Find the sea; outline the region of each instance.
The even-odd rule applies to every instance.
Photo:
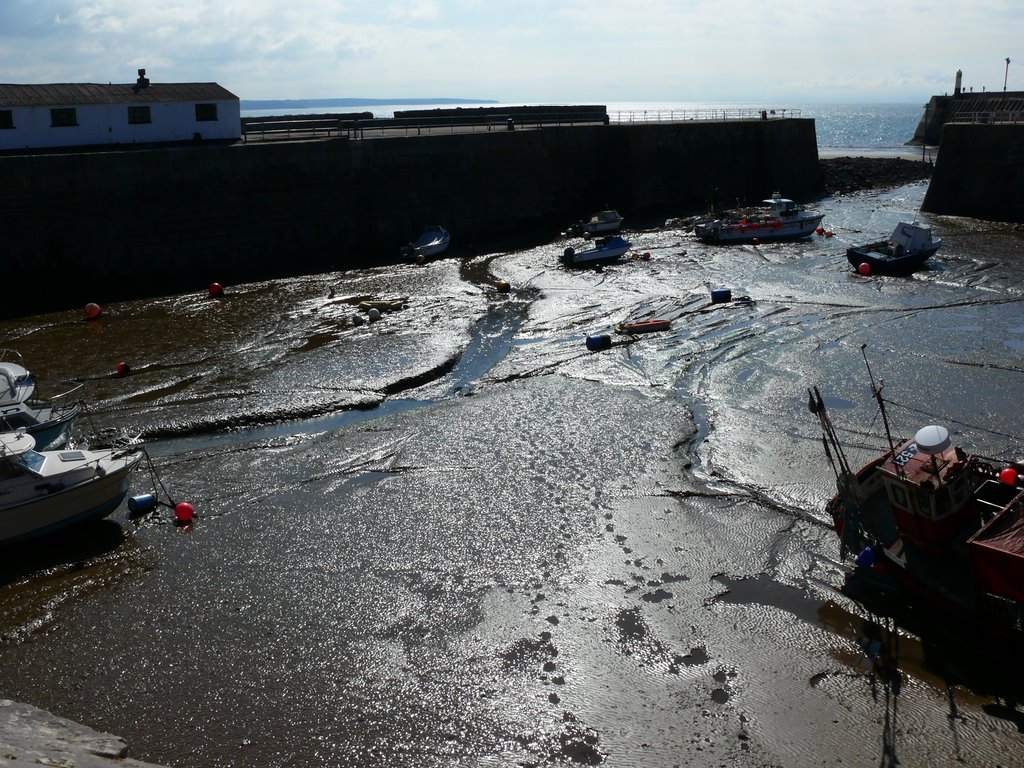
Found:
[[[780,115],[794,115],[814,119],[819,150],[887,153],[906,150],[905,144],[912,138],[924,111],[924,101],[917,103],[820,103],[766,104],[751,102],[654,102],[609,102],[605,103],[611,122],[655,122],[688,116],[706,116],[744,112],[758,115],[762,109]],[[498,109],[517,106],[546,106],[534,103],[481,102],[394,104],[374,103],[363,106],[354,105],[341,108],[307,107],[267,110],[245,109],[243,100],[242,118],[286,114],[324,114],[360,111],[369,111],[377,118],[392,118],[395,111],[461,107],[466,108],[486,107]]]
[[[563,249],[584,244],[559,232],[531,247],[480,253],[464,249],[457,232],[441,258],[225,286],[222,298],[197,291],[108,304],[96,320],[77,309],[0,321],[0,346],[19,350],[45,397],[84,384],[81,436],[141,440],[147,456],[129,491],[161,500],[153,511],[131,516],[124,505],[107,519],[0,556],[0,698],[28,703],[128,742],[131,757],[168,766],[422,768],[600,765],[611,768],[991,765],[1022,766],[1024,693],[1006,673],[1020,662],[953,648],[874,613],[840,592],[846,567],[825,506],[836,487],[816,418],[807,410],[808,388],[819,387],[853,466],[868,462],[888,445],[871,386],[880,387],[895,436],[943,424],[958,444],[999,467],[1024,455],[1024,233],[1011,225],[921,212],[927,181],[820,199],[824,233],[797,242],[714,246],[697,241],[683,218],[623,227],[633,252],[603,270],[562,268]],[[912,134],[919,112],[909,106],[805,106],[829,141],[846,146],[897,146]],[[860,276],[844,253],[914,219],[931,228],[943,245],[924,269],[908,277]],[[669,319],[669,329],[644,335],[617,334],[617,323]],[[176,525],[174,505],[187,502],[196,510],[190,525]],[[362,301],[397,306],[371,321]]]

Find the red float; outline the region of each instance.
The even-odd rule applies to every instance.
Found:
[[[863,262],[858,265],[857,270],[859,274],[863,276],[867,276],[871,274],[871,266],[867,262]]]
[[[98,304],[89,302],[85,305],[84,312],[86,320],[91,320],[99,318],[102,313],[100,306]]]
[[[1018,479],[1018,472],[1012,467],[1006,467],[999,472],[999,479],[1001,483],[1012,486],[1016,486]]]
[[[214,282],[209,285],[208,289],[208,293],[210,298],[216,298],[223,297],[224,291],[223,287],[217,282]]]
[[[192,522],[194,515],[194,508],[189,502],[180,502],[175,507],[175,515],[176,521],[180,524],[186,524]]]

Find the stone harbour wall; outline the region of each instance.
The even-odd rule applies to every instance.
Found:
[[[12,285],[20,287],[3,304],[3,316],[10,317],[124,299],[202,290],[211,282],[232,283],[369,266],[398,260],[401,246],[417,236],[425,225],[440,224],[452,231],[452,256],[483,252],[512,237],[539,244],[598,208],[615,207],[631,222],[701,212],[709,207],[756,203],[777,190],[797,200],[812,200],[822,187],[813,119],[698,121],[671,124],[562,126],[525,130],[224,145],[194,145],[141,150],[0,156],[0,204],[4,213],[4,250]]]

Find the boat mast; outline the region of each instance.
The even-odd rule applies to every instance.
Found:
[[[867,345],[866,343],[861,346],[862,353],[869,376],[872,394],[878,403],[884,426],[886,435],[890,450],[890,455],[895,456],[895,447],[890,428],[884,404],[884,400],[881,396],[881,388],[884,387],[884,380],[880,380],[880,386],[876,386],[872,371],[867,359],[865,350]],[[905,475],[902,466],[897,465],[897,471],[900,476]]]

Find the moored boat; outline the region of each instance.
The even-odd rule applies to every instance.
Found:
[[[119,506],[129,491],[130,473],[142,461],[142,450],[70,450],[36,451],[34,439],[24,431],[0,434],[0,544],[4,545],[45,535],[60,529],[89,520],[107,516]]]
[[[651,320],[627,322],[617,324],[614,329],[617,334],[639,334],[655,332],[669,329],[671,326],[671,319],[651,319]]]
[[[776,191],[771,198],[762,201],[768,205],[767,211],[756,215],[744,216],[737,220],[707,219],[694,222],[694,233],[701,241],[713,243],[729,243],[797,239],[808,237],[815,233],[825,215],[819,212],[803,209],[790,199],[784,198]]]
[[[62,446],[67,440],[72,427],[81,407],[74,399],[81,391],[83,385],[78,385],[67,392],[49,399],[36,397],[36,380],[25,366],[20,354],[14,350],[4,349],[0,351],[0,432],[12,432],[22,429],[34,438],[37,448],[42,449]]]
[[[995,638],[1024,648],[1024,475],[1024,463],[1012,463],[998,471],[992,464],[953,445],[947,430],[940,425],[925,425],[911,439],[893,442],[881,395],[872,378],[871,389],[881,409],[890,448],[858,470],[851,469],[817,387],[810,394],[809,406],[822,425],[826,455],[836,475],[837,492],[827,505],[840,542],[842,558],[856,565],[847,577],[846,590],[854,596],[895,596],[900,602],[943,623],[970,632],[985,630]]]
[[[418,238],[403,247],[403,254],[407,256],[428,257],[440,254],[447,249],[450,243],[450,234],[443,226],[427,226]]]
[[[630,249],[631,243],[620,236],[616,235],[597,239],[592,247],[578,252],[572,247],[565,248],[562,255],[562,263],[566,266],[585,266],[605,263],[618,260]]]
[[[941,239],[932,235],[930,228],[913,223],[899,222],[888,239],[851,247],[847,251],[848,262],[862,275],[876,274],[894,275],[911,273],[918,268],[937,251],[941,244]]]
[[[614,208],[597,212],[569,228],[568,234],[573,234],[587,236],[617,232],[623,223],[623,218]]]

